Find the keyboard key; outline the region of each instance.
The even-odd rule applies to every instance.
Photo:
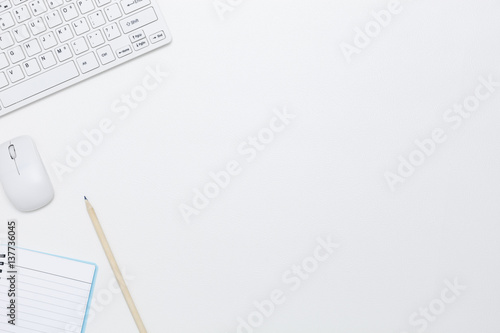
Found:
[[[103,25],[106,23],[105,19],[102,13],[102,11],[98,11],[88,16],[88,18],[91,25],[94,29]]]
[[[49,12],[46,16],[45,14],[45,18],[49,27],[49,28],[53,28],[63,23],[63,22],[60,15],[58,11],[54,11],[50,13]]]
[[[66,25],[62,27],[57,29],[56,30],[56,34],[59,38],[60,42],[63,43],[73,38],[74,37],[69,25]]]
[[[2,88],[8,85],[9,83],[4,73],[0,73],[0,88]]]
[[[41,0],[36,0],[32,2],[31,1],[30,6],[31,10],[34,16],[40,15],[41,14],[47,11],[47,9],[43,1]]]
[[[98,46],[104,44],[105,41],[100,30],[98,30],[92,33],[87,36],[89,40],[90,44],[93,48]]]
[[[105,65],[115,60],[116,59],[110,46],[108,45],[104,47],[97,50],[97,54],[102,64]]]
[[[150,0],[121,0],[121,5],[126,15],[134,11],[144,7],[150,4]]]
[[[36,59],[32,59],[28,61],[23,63],[23,66],[28,76],[31,76],[37,73],[41,70]]]
[[[44,69],[46,69],[56,65],[57,62],[52,52],[50,51],[46,53],[41,55],[39,58],[40,61]]]
[[[85,14],[91,11],[95,8],[91,0],[80,0],[76,2],[82,14]]]
[[[35,36],[41,33],[46,31],[46,28],[42,18],[40,17],[35,20],[30,22],[29,25],[30,28],[33,35],[35,35]]]
[[[42,51],[38,42],[36,39],[34,39],[24,44],[24,47],[29,57],[31,57],[41,52]]]
[[[86,19],[84,18],[80,18],[73,22],[72,25],[77,35],[81,35],[89,31],[90,29]]]
[[[116,19],[121,17],[122,15],[120,10],[118,4],[113,4],[105,8],[105,12],[107,16],[109,21],[112,21]]]
[[[16,46],[8,51],[8,54],[11,62],[14,64],[23,60],[26,58],[21,47],[22,46]]]
[[[57,41],[53,32],[50,32],[40,37],[40,40],[44,49],[48,49],[57,45]]]
[[[100,7],[110,3],[112,1],[110,0],[96,0],[97,5]]]
[[[28,0],[13,0],[14,5],[16,5],[16,6],[23,3],[27,1]]]
[[[130,46],[126,46],[119,48],[116,52],[118,57],[121,58],[128,55],[132,53],[132,50]]]
[[[0,16],[0,26],[2,29],[3,30],[10,28],[15,25],[14,19],[13,18],[10,12],[7,12],[1,15]]]
[[[8,32],[4,32],[6,33],[0,34],[0,47],[1,49],[5,49],[15,44],[10,33]]]
[[[87,73],[99,67],[99,64],[93,52],[91,52],[77,59],[78,66],[83,74]]]
[[[18,82],[19,81],[25,78],[25,76],[20,66],[16,66],[7,70],[7,73],[12,83]]]
[[[4,54],[6,53],[0,53],[0,69],[3,69],[9,66],[9,63],[6,55]]]
[[[108,26],[103,29],[107,39],[110,41],[117,38],[121,36],[118,26],[114,23]]]
[[[73,61],[70,61],[66,63],[12,87],[8,88],[1,93],[1,99],[5,107],[11,106],[24,100],[63,83],[77,77],[79,73]]]
[[[146,37],[144,32],[145,31],[142,30],[138,31],[129,36],[131,41],[131,42],[135,42],[140,40]]]
[[[13,29],[12,32],[17,42],[21,42],[25,40],[30,38],[30,34],[25,24],[19,26],[18,27]]]
[[[58,47],[54,50],[56,54],[56,55],[60,62],[64,61],[72,57],[72,54],[70,49],[68,45],[66,43],[65,45]]]
[[[147,40],[148,39],[144,39],[137,42],[133,43],[133,46],[136,51],[137,51],[144,48],[148,46],[149,44]]]
[[[160,31],[154,34],[149,37],[150,39],[153,44],[158,42],[166,38],[164,31]]]
[[[2,13],[12,8],[12,7],[11,3],[7,0],[6,1],[2,1],[0,4],[0,13]]]
[[[62,14],[65,20],[68,21],[78,17],[78,12],[74,4],[69,4],[71,5],[66,6],[61,9]]]
[[[72,47],[75,54],[78,55],[88,50],[89,49],[87,44],[84,38],[82,37],[75,40],[70,43]]]
[[[63,4],[63,0],[48,0],[47,2],[49,6],[50,9],[53,9],[62,5]]]
[[[31,18],[31,15],[26,5],[22,5],[24,6],[17,7],[14,11],[14,16],[15,16],[18,23],[21,23]]]
[[[124,32],[127,33],[142,27],[155,21],[158,19],[156,13],[152,7],[147,9],[127,17],[126,19],[120,21],[120,24]]]

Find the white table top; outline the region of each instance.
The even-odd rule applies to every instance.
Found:
[[[55,186],[56,198],[48,207],[29,215],[14,211],[4,194],[0,193],[1,220],[18,219],[20,246],[94,262],[100,267],[88,333],[137,332],[124,300],[113,284],[113,275],[85,210],[83,195],[88,196],[95,208],[149,332],[216,333],[226,332],[353,333],[415,332],[425,327],[425,332],[492,333],[500,330],[499,313],[500,194],[499,157],[500,88],[482,83],[482,78],[500,81],[500,4],[496,1],[409,1],[388,5],[388,1],[219,1],[232,9],[218,13],[213,1],[160,1],[174,39],[173,44],[0,118],[0,142],[28,133],[35,139]],[[83,133],[98,127],[103,118],[110,121],[114,129],[60,180],[53,163],[65,163],[69,149],[77,149],[87,139]],[[170,75],[133,108],[120,101],[123,94],[138,93],[144,78],[155,68]],[[205,200],[194,195],[212,181],[210,175],[228,169],[233,172],[224,188],[207,185],[212,197]],[[378,32],[371,11],[392,10],[390,22]],[[399,157],[422,164],[398,174]],[[356,29],[372,29],[369,43],[360,36],[355,47]],[[476,111],[447,111],[458,103],[472,109],[479,100]],[[396,183],[392,192],[385,176],[390,172]],[[355,49],[349,63],[342,52]],[[322,245],[329,236],[338,247]],[[287,110],[289,118],[273,119]],[[188,224],[180,209],[190,214]],[[477,89],[484,100],[474,99]],[[419,149],[416,140],[429,145]],[[264,305],[259,314],[255,301]]]

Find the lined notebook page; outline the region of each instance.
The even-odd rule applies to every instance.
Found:
[[[7,307],[11,301],[7,294],[10,284],[7,280],[9,275],[7,263],[0,267],[3,271],[0,275],[0,332],[11,333],[79,333],[84,332],[85,320],[97,267],[93,264],[55,256],[23,249],[16,249],[17,254],[16,318],[15,327],[7,322],[11,319],[7,316]],[[5,253],[5,247],[0,247],[0,253]]]

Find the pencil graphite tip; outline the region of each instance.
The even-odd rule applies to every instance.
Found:
[[[88,200],[86,196],[84,196],[84,200],[88,201],[86,200]]]

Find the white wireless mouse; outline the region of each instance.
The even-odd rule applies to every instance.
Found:
[[[20,211],[27,212],[36,210],[43,207],[52,201],[54,194],[54,190],[52,184],[38,152],[35,144],[29,136],[21,136],[4,143],[0,147],[0,181],[7,196],[15,207]]]

